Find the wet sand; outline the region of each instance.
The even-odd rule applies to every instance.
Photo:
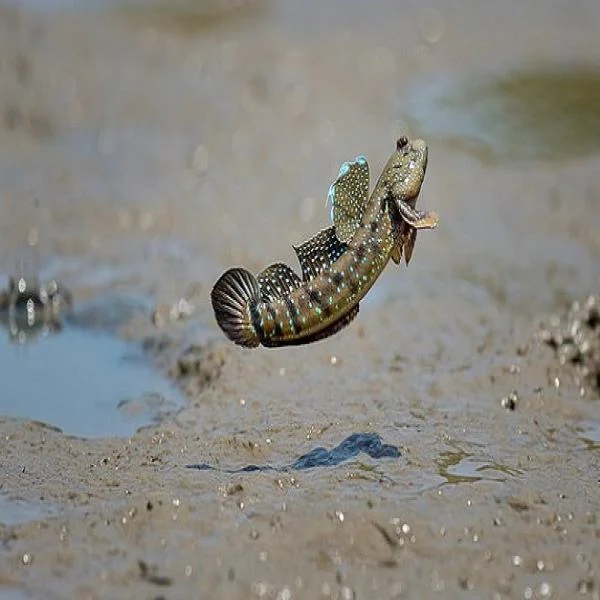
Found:
[[[596,383],[563,348],[565,316],[572,302],[600,292],[600,175],[598,155],[564,144],[563,152],[536,160],[518,151],[513,161],[429,131],[430,160],[419,206],[440,212],[440,229],[420,234],[410,268],[389,266],[366,300],[355,323],[334,338],[307,347],[245,351],[225,342],[214,321],[208,298],[212,283],[225,268],[238,263],[256,271],[278,259],[296,266],[292,247],[328,224],[325,195],[342,162],[364,153],[376,179],[399,134],[423,135],[407,107],[412,91],[442,75],[460,81],[475,74],[524,67],[600,64],[599,11],[594,1],[578,4],[537,2],[482,6],[474,1],[402,6],[383,0],[369,4],[261,2],[184,18],[169,11],[39,12],[0,7],[0,272],[10,274],[25,255],[43,275],[66,282],[78,303],[119,291],[132,292],[166,308],[182,297],[193,298],[194,315],[174,323],[140,314],[121,327],[120,336],[141,341],[160,372],[178,382],[187,399],[184,409],[128,439],[72,437],[41,423],[0,418],[0,598],[576,598],[600,598],[600,415]],[[319,446],[330,450],[354,433],[373,433],[400,451],[399,458],[358,455],[336,465],[293,470],[294,460]],[[591,344],[597,344],[598,327],[583,324]],[[40,240],[34,253],[26,242],[33,229]],[[211,470],[185,468],[192,464],[210,464]],[[48,403],[61,391],[48,389]],[[250,465],[275,468],[243,471]]]

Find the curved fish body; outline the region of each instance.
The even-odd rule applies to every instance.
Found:
[[[427,146],[423,140],[409,140],[403,137],[398,140],[396,149],[388,161],[370,197],[368,193],[369,178],[366,160],[360,156],[352,163],[343,163],[338,178],[330,188],[333,225],[298,247],[294,247],[302,268],[302,279],[288,266],[282,263],[272,264],[256,276],[241,267],[231,268],[221,276],[212,290],[211,297],[216,320],[227,337],[234,342],[245,347],[301,345],[329,337],[349,324],[358,313],[360,301],[370,289],[391,258],[398,264],[403,254],[407,265],[411,257],[418,229],[433,229],[438,225],[437,213],[417,211],[415,206],[427,166]]]

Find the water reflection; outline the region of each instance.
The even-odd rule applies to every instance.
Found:
[[[597,153],[600,149],[600,69],[583,66],[555,66],[473,76],[465,80],[447,77],[424,83],[413,90],[404,105],[411,120],[416,122],[414,128],[429,138],[437,137],[445,139],[454,145],[473,152],[484,158],[512,161],[533,160],[561,161]]]
[[[42,285],[36,277],[10,277],[6,290],[0,291],[0,325],[6,328],[8,336],[0,336],[0,360],[4,374],[0,399],[0,415],[40,421],[63,430],[66,434],[87,437],[112,436],[131,436],[141,427],[153,423],[179,408],[183,400],[172,384],[156,373],[140,345],[125,342],[116,335],[117,329],[144,309],[144,304],[133,299],[110,296],[89,302],[74,310],[69,290],[54,280]]]
[[[509,478],[521,474],[519,470],[508,467],[495,462],[475,457],[471,454],[461,449],[456,449],[458,450],[442,452],[437,462],[440,475],[445,479],[446,483],[452,484],[463,483],[470,483],[483,480],[502,482]]]
[[[583,428],[579,428],[578,432],[579,434],[579,439],[584,442],[586,449],[595,451],[600,450],[600,424],[596,423]]]
[[[47,283],[41,283],[37,277],[14,276],[9,278],[7,288],[0,291],[0,324],[6,328],[11,341],[21,344],[31,341],[42,335],[52,331],[59,331],[62,326],[62,319],[71,308],[72,300],[70,292],[55,280],[51,280]]]

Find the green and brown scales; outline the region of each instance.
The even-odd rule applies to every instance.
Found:
[[[290,267],[282,263],[272,264],[256,276],[241,267],[231,268],[221,276],[212,290],[211,297],[216,320],[228,338],[239,345],[250,347],[261,345],[270,347],[305,344],[331,336],[352,321],[358,313],[360,301],[370,289],[390,259],[399,264],[403,254],[407,265],[412,255],[418,229],[431,229],[437,227],[437,213],[416,211],[415,204],[426,172],[428,153],[425,141],[400,138],[372,193],[369,198],[369,167],[363,156],[342,165],[338,177],[329,189],[333,225],[294,249],[301,265],[302,279]]]

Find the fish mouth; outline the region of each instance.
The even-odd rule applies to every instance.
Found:
[[[419,154],[421,160],[422,160],[425,167],[427,166],[428,154],[428,149],[427,145],[425,141],[421,139],[414,139],[411,144],[411,148],[412,152]]]
[[[425,153],[427,152],[427,146],[426,142],[422,139],[418,138],[411,140],[406,136],[402,136],[396,140],[396,145],[397,151],[407,153],[411,151]]]

